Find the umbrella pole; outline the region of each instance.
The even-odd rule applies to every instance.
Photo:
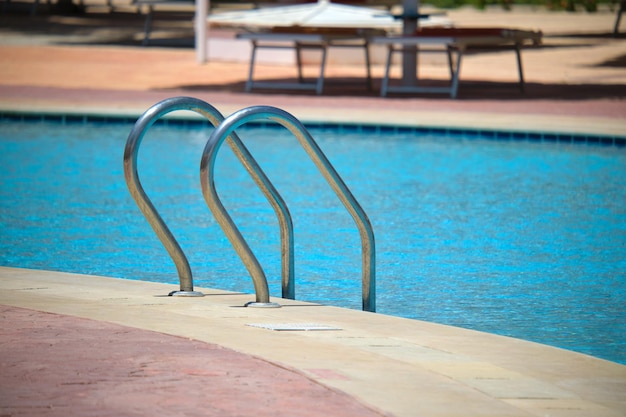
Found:
[[[195,43],[196,59],[198,63],[204,63],[207,61],[208,25],[207,19],[210,5],[210,0],[195,0]]]
[[[417,52],[416,47],[406,45],[402,55],[402,84],[405,86],[415,86],[417,83]],[[418,27],[418,16],[419,0],[403,0],[403,13],[404,17],[403,22],[403,35],[413,35],[416,31]]]

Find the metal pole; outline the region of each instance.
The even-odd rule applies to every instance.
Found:
[[[210,5],[210,0],[195,0],[195,44],[196,58],[198,63],[205,63],[207,60],[207,47],[208,37],[207,18]]]
[[[203,101],[188,97],[174,97],[162,101],[148,109],[137,121],[128,138],[124,153],[124,174],[130,193],[169,254],[177,268],[180,282],[180,291],[174,291],[169,295],[186,296],[203,296],[200,292],[193,291],[193,280],[191,270],[187,259],[175,238],[159,214],[144,190],[137,172],[139,147],[146,132],[158,119],[176,110],[189,110],[204,116],[216,129],[224,118],[214,107]],[[226,140],[232,150],[271,204],[277,215],[280,227],[281,243],[283,298],[295,299],[293,227],[292,220],[285,203],[234,131]],[[257,299],[265,297],[269,301],[266,281],[259,284],[263,287],[261,295],[257,290]]]
[[[257,294],[257,302],[247,304],[256,307],[279,306],[269,302],[269,292],[267,288],[267,280],[261,266],[244,238],[221,202],[215,187],[214,176],[214,166],[218,151],[225,138],[245,123],[258,120],[272,120],[284,126],[294,135],[353,218],[358,227],[362,243],[362,310],[376,312],[375,249],[374,233],[370,222],[366,214],[303,124],[290,114],[278,108],[266,106],[256,106],[243,109],[227,117],[213,132],[206,143],[201,160],[201,189],[207,204],[251,275]]]
[[[417,53],[415,47],[406,45],[402,55],[402,85],[411,87],[416,85],[417,81]],[[403,0],[403,35],[408,36],[413,35],[416,31],[418,27],[418,18],[419,0]]]

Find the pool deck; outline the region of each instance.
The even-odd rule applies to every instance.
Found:
[[[176,286],[148,282],[0,267],[0,415],[96,416],[156,415],[205,416],[498,416],[626,416],[626,366],[535,343],[441,325],[289,300],[273,299],[283,306],[278,309],[243,308],[253,296],[201,288],[205,298],[166,297]],[[215,61],[199,66],[191,49],[92,43],[94,31],[58,35],[9,25],[0,26],[0,111],[137,115],[161,99],[184,94],[204,99],[226,114],[243,107],[261,104],[281,107],[303,120],[506,129],[626,135],[626,39],[609,37],[615,15],[607,12],[596,15],[529,12],[518,13],[457,11],[449,13],[455,22],[539,27],[546,35],[543,48],[524,52],[527,92],[523,96],[516,90],[513,58],[505,54],[467,57],[457,101],[441,96],[394,96],[384,99],[359,87],[362,68],[330,64],[328,90],[324,95],[281,91],[243,92],[247,64]],[[258,72],[266,78],[293,77],[293,68],[265,65]],[[423,75],[439,77],[445,68],[436,62],[425,65]],[[293,330],[308,323],[323,326],[322,330]],[[278,331],[250,325],[283,326],[288,330]],[[50,23],[42,17],[33,20],[38,26]]]
[[[374,88],[371,92],[364,88],[364,68],[358,65],[334,64],[330,54],[325,93],[318,97],[311,92],[278,90],[260,90],[245,94],[244,87],[248,72],[247,62],[215,61],[198,65],[193,48],[187,47],[171,48],[159,47],[158,38],[154,47],[139,47],[110,40],[129,31],[142,32],[143,22],[140,17],[114,24],[108,14],[97,14],[92,18],[22,18],[2,16],[4,27],[0,24],[0,110],[13,109],[38,112],[44,111],[140,114],[153,104],[168,97],[183,95],[203,99],[227,114],[248,106],[263,104],[281,107],[303,120],[483,128],[532,131],[548,131],[624,135],[626,131],[626,75],[624,59],[626,55],[626,35],[611,36],[615,14],[607,11],[596,14],[556,12],[552,13],[524,10],[514,13],[461,10],[449,12],[449,17],[460,26],[505,26],[541,30],[544,34],[543,47],[524,50],[522,59],[527,85],[525,95],[518,90],[514,54],[510,52],[470,55],[464,57],[458,100],[451,100],[447,95],[391,95],[386,98],[379,97],[380,79],[384,71],[384,65],[373,65]],[[445,60],[437,55],[425,54],[420,65],[420,78],[442,81],[448,75]],[[295,70],[292,66],[258,65],[256,76],[264,80],[294,80]],[[227,38],[232,33],[213,31],[213,36]],[[215,48],[236,48],[227,42]],[[246,61],[247,51],[237,51]],[[98,25],[97,31],[87,25]]]
[[[86,415],[111,416],[127,415],[292,416],[521,416],[623,416],[626,409],[626,366],[534,343],[430,323],[289,300],[271,299],[280,303],[282,308],[244,308],[253,296],[201,288],[204,298],[167,297],[174,285],[0,267],[1,359],[0,399],[3,415],[44,415],[49,416]],[[290,329],[313,324],[329,330],[273,330],[250,325],[282,326]]]

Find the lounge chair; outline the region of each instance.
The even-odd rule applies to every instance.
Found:
[[[146,10],[145,14],[146,18],[144,24],[144,38],[142,42],[142,46],[147,46],[150,41],[150,35],[152,30],[152,26],[154,10],[155,6],[173,6],[185,5],[194,6],[194,0],[133,0],[131,4],[136,5],[141,12],[142,7]]]
[[[542,32],[501,28],[442,28],[422,28],[413,35],[409,35],[378,37],[372,39],[373,43],[384,44],[388,46],[388,54],[385,73],[381,88],[381,96],[386,96],[389,92],[408,93],[448,93],[453,99],[457,96],[461,64],[464,53],[470,50],[481,50],[506,49],[515,51],[517,59],[520,89],[524,92],[524,80],[521,59],[521,49],[525,44],[537,45],[541,43]],[[450,75],[450,85],[445,87],[413,86],[389,86],[390,69],[394,53],[406,51],[406,47],[414,47],[417,52],[447,52]],[[455,63],[453,54],[457,54]]]
[[[248,92],[255,88],[294,89],[313,89],[319,96],[323,91],[327,52],[329,48],[360,48],[364,49],[366,75],[368,87],[372,87],[369,50],[369,39],[373,36],[379,36],[385,33],[379,30],[373,30],[354,28],[287,27],[276,27],[268,31],[258,32],[245,32],[237,34],[237,38],[250,40],[252,44],[249,73],[245,89]],[[254,70],[256,59],[256,53],[258,49],[294,49],[296,54],[296,60],[298,75],[298,83],[254,81]],[[316,80],[312,82],[306,82],[303,76],[301,52],[305,49],[320,50],[321,56],[319,74]]]

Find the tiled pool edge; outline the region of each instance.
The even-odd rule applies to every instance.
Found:
[[[396,134],[437,135],[470,139],[477,138],[500,141],[555,142],[567,144],[583,144],[622,147],[626,147],[626,135],[618,135],[604,134],[522,130],[510,130],[479,128],[449,127],[434,126],[425,124],[405,125],[396,125],[381,123],[352,123],[303,121],[307,128],[332,128],[347,133],[382,133]],[[60,123],[65,125],[93,123],[108,123],[133,124],[140,115],[124,114],[66,113],[40,111],[36,112],[0,110],[0,122],[43,122]],[[157,121],[157,123],[173,126],[208,126],[209,122],[204,118],[188,114],[170,115]],[[264,127],[271,128],[280,126],[274,122],[252,122],[248,126]]]

